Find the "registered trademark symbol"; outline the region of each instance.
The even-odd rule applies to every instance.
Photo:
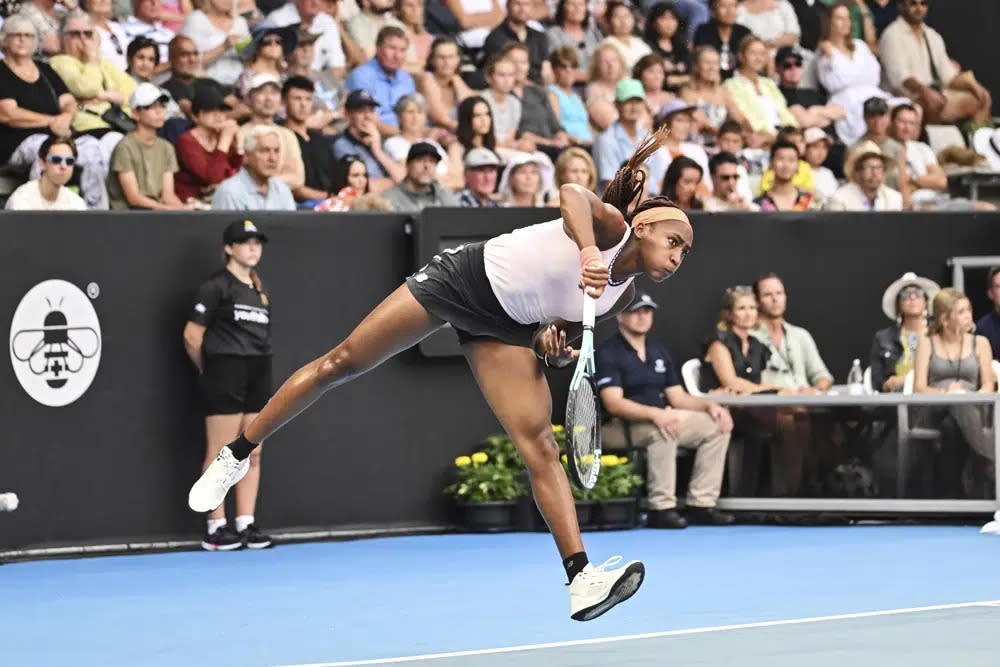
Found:
[[[100,293],[100,289],[98,283],[92,282],[87,285],[86,292],[89,298],[93,300],[99,297]]]

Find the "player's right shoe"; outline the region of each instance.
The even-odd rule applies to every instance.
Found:
[[[576,575],[569,585],[571,612],[571,618],[580,621],[586,621],[594,619],[608,611],[616,605],[630,598],[638,589],[643,582],[645,569],[641,561],[631,561],[624,566],[613,570],[605,569],[621,562],[622,556],[615,556],[596,567],[588,563],[586,567]]]
[[[229,489],[243,478],[249,470],[250,466],[249,458],[243,461],[237,460],[228,446],[222,448],[218,455],[192,487],[189,493],[189,507],[196,512],[212,512],[221,505]]]

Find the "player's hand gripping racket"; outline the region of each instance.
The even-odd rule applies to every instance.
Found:
[[[595,380],[595,354],[593,336],[595,320],[596,300],[585,293],[582,324],[583,330],[578,359],[569,390],[566,411],[566,431],[569,468],[575,484],[582,489],[592,489],[599,476],[601,451],[601,415]]]

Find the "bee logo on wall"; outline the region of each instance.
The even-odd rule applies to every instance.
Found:
[[[101,333],[97,315],[89,298],[77,286],[62,280],[46,280],[36,285],[23,297],[12,318],[10,334],[11,361],[16,375],[22,387],[33,399],[46,406],[59,407],[72,403],[85,393],[96,376],[100,361]]]

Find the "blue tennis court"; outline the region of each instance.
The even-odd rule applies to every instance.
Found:
[[[209,553],[198,552],[20,563],[0,567],[0,597],[5,611],[0,629],[0,665],[324,665],[417,663],[423,665],[584,667],[590,665],[847,665],[996,665],[1000,622],[1000,579],[995,574],[1000,538],[980,535],[974,527],[880,526],[809,528],[741,526],[669,532],[646,530],[586,534],[588,553],[596,564],[617,553],[646,561],[648,578],[634,598],[593,623],[570,621],[563,572],[548,535],[538,534],[421,536],[291,545],[261,552]]]

